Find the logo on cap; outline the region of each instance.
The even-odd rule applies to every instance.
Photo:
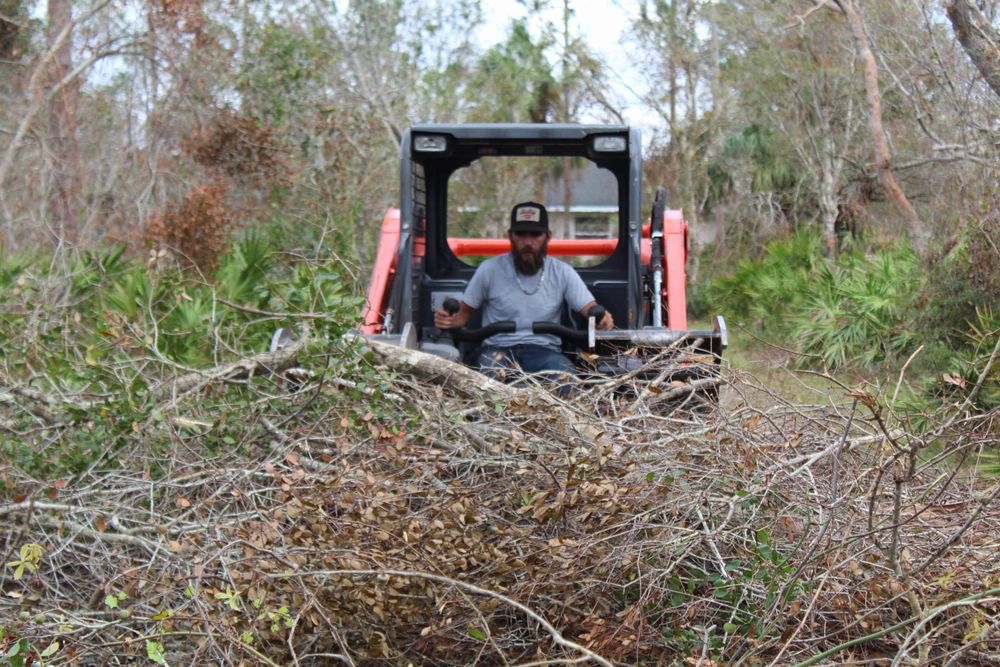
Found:
[[[515,216],[515,221],[520,222],[524,221],[537,222],[540,220],[540,209],[536,207],[526,206],[517,209]]]

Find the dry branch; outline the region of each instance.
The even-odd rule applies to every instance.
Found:
[[[184,395],[198,390],[215,383],[235,382],[256,376],[264,376],[279,373],[294,366],[299,355],[312,340],[304,337],[287,347],[273,352],[263,353],[201,371],[192,372],[163,382],[152,390],[153,400],[160,401],[168,399],[175,401]]]
[[[351,335],[349,339],[360,341],[373,351],[381,364],[396,371],[414,376],[421,382],[445,387],[465,400],[497,409],[498,402],[506,405],[505,409],[521,412],[545,411],[547,426],[573,444],[590,446],[601,437],[602,430],[595,420],[593,411],[575,409],[540,386],[513,386],[490,378],[461,364],[417,350],[403,348],[374,339]],[[483,445],[478,441],[477,446],[481,449]]]

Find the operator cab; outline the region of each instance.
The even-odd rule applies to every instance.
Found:
[[[426,125],[413,127],[404,135],[402,152],[400,225],[401,235],[411,235],[414,251],[409,267],[412,289],[398,295],[397,317],[413,323],[418,343],[426,343],[440,334],[433,326],[433,312],[448,298],[460,298],[482,257],[509,252],[506,233],[510,208],[519,201],[538,197],[541,183],[563,165],[578,172],[585,163],[598,168],[604,187],[612,192],[614,209],[608,217],[616,227],[603,243],[577,244],[555,225],[548,253],[566,259],[577,256],[577,251],[600,253],[590,266],[577,266],[577,271],[599,304],[609,309],[616,322],[629,329],[639,324],[641,295],[630,287],[629,273],[641,269],[636,261],[630,267],[629,238],[638,239],[640,227],[638,216],[641,142],[637,131],[623,126],[540,125]],[[566,313],[563,325],[583,326],[582,318]],[[538,199],[554,212],[565,202]],[[479,328],[478,315],[466,328]]]

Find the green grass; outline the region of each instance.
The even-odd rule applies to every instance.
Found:
[[[836,383],[813,372],[802,368],[802,364],[796,361],[798,354],[752,329],[735,324],[729,324],[729,346],[724,355],[724,362],[732,369],[748,373],[769,391],[792,403],[799,404],[818,404],[840,399],[844,392]],[[844,384],[851,386],[864,379],[853,371],[841,370],[835,377]]]

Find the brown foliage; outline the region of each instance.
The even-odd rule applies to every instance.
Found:
[[[224,202],[227,189],[225,182],[217,179],[193,188],[186,193],[180,204],[151,219],[148,223],[146,233],[147,241],[167,246],[183,263],[192,265],[204,272],[211,271],[226,248],[226,237],[236,225],[235,215]]]
[[[684,655],[676,637],[686,633],[699,642],[686,650],[698,656],[702,636],[732,620],[722,656],[785,665],[913,615],[906,592],[917,594],[929,622],[936,606],[995,584],[996,487],[966,470],[959,485],[943,474],[950,464],[919,472],[901,483],[887,439],[917,443],[914,436],[880,431],[874,421],[833,409],[775,406],[763,414],[747,405],[705,422],[645,415],[645,404],[624,401],[616,418],[571,405],[579,422],[572,426],[531,404],[471,405],[442,390],[399,375],[394,385],[423,416],[419,434],[395,430],[396,419],[360,413],[334,377],[304,391],[298,418],[246,416],[272,444],[262,460],[220,457],[180,463],[190,447],[177,448],[176,474],[157,481],[157,507],[146,509],[140,483],[94,490],[65,488],[27,517],[32,531],[20,540],[97,543],[93,550],[50,549],[40,578],[59,578],[84,604],[122,590],[136,619],[156,619],[177,665],[222,662],[252,648],[270,664],[294,664],[304,654],[348,655],[355,664],[494,664],[575,658],[581,645],[618,664],[668,664]],[[926,643],[937,657],[960,649],[963,633],[975,632],[978,610],[957,609]],[[144,651],[94,633],[76,642],[91,663]],[[949,431],[955,454],[995,445],[995,418],[981,418],[982,431]],[[775,595],[795,567],[810,588],[776,605],[765,602],[769,584]],[[875,653],[916,653],[906,627],[874,646]],[[51,512],[69,513],[88,529],[43,536]],[[205,396],[192,394],[181,413],[208,419]],[[558,631],[547,631],[510,602],[531,608]],[[760,532],[788,564],[762,556]],[[32,632],[53,633],[60,622],[54,613]],[[220,640],[207,644],[184,636],[207,629]],[[753,389],[746,380],[730,378],[734,392]],[[27,503],[0,508],[20,518]],[[117,638],[126,620],[105,629]],[[452,419],[461,408],[478,420]],[[69,603],[65,591],[57,601],[62,614]],[[142,459],[128,465],[141,476]],[[918,581],[899,576],[902,567]]]
[[[204,14],[201,0],[157,0],[150,4],[149,10],[150,14],[150,21],[153,27],[161,28],[183,34],[199,34],[202,30],[206,21]]]
[[[249,202],[264,189],[255,187],[287,182],[287,168],[282,156],[282,150],[271,128],[260,124],[256,119],[236,114],[229,110],[222,110],[204,130],[183,141],[184,151],[215,178],[188,191],[181,202],[149,222],[146,234],[147,241],[165,245],[186,262],[206,272],[214,268],[220,255],[226,250],[226,237],[237,225],[237,214],[224,202],[232,187],[246,186],[240,194],[242,201]]]
[[[394,439],[386,433],[372,455],[312,486],[299,486],[278,495],[278,504],[261,522],[241,528],[234,537],[263,546],[274,544],[275,528],[299,555],[294,560],[304,570],[336,570],[343,574],[309,579],[323,613],[335,620],[350,644],[373,659],[382,652],[381,640],[398,649],[405,646],[434,663],[461,664],[480,642],[468,633],[469,626],[487,631],[476,618],[481,613],[495,642],[507,647],[506,655],[523,660],[545,650],[536,637],[527,642],[526,619],[492,599],[471,607],[445,585],[413,577],[352,577],[350,570],[381,569],[436,573],[458,581],[482,582],[519,600],[533,600],[535,609],[561,627],[597,634],[602,623],[617,628],[620,635],[600,648],[605,654],[618,657],[634,648],[652,652],[658,637],[654,628],[627,631],[615,617],[623,608],[598,582],[603,579],[625,581],[635,561],[629,548],[616,555],[613,542],[592,539],[603,530],[616,532],[634,522],[636,531],[653,540],[670,532],[667,526],[636,518],[637,513],[657,514],[657,498],[642,475],[630,475],[624,462],[603,461],[599,452],[541,455],[537,464],[516,470],[484,469],[478,479],[453,478],[439,494],[410,477],[413,471],[395,467],[434,449],[431,444],[412,439]],[[255,585],[280,596],[287,595],[267,574],[284,568],[263,549],[246,555]],[[531,446],[524,440],[520,447],[496,447],[496,454],[530,455]],[[555,474],[563,486],[554,485],[544,468]],[[286,474],[274,471],[277,485]],[[590,584],[579,581],[584,572]]]
[[[282,178],[287,168],[282,158],[282,149],[272,129],[260,123],[257,119],[236,114],[230,110],[222,110],[208,126],[183,143],[183,149],[200,164],[210,170],[219,170],[233,178],[257,177],[270,180]]]

